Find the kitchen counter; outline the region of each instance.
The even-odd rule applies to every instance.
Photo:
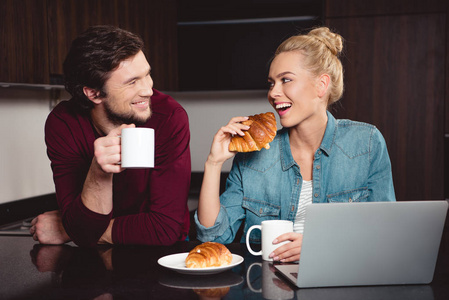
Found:
[[[449,243],[448,234],[446,229],[441,247],[434,280],[430,285],[412,285],[338,288],[298,289],[290,284],[280,275],[273,272],[272,266],[247,252],[245,245],[234,243],[227,246],[232,253],[240,255],[245,259],[243,263],[223,273],[212,275],[183,275],[161,266],[156,262],[159,258],[167,255],[189,251],[200,242],[179,242],[170,247],[154,246],[103,246],[92,249],[82,249],[71,243],[59,246],[47,246],[36,243],[31,237],[15,236],[0,236],[0,299],[184,299],[263,299],[275,296],[279,299],[431,299],[449,299]]]

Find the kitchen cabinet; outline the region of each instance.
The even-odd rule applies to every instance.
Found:
[[[27,83],[49,83],[48,42],[46,4],[46,0],[2,0],[0,6],[0,82]]]
[[[0,3],[0,21],[6,34],[2,33],[2,45],[6,45],[5,49],[0,50],[2,62],[7,61],[8,65],[2,64],[2,72],[0,76],[0,82],[14,82],[39,84],[60,83],[63,71],[62,64],[73,39],[90,26],[104,24],[117,26],[131,31],[141,36],[145,45],[145,53],[152,67],[152,74],[155,88],[162,90],[177,90],[177,34],[176,27],[177,13],[175,0],[160,1],[154,0],[25,0],[16,1],[7,0]],[[22,71],[24,67],[27,72]],[[16,51],[23,48],[23,51]]]
[[[345,50],[342,60],[345,70],[345,92],[340,104],[337,103],[334,113],[338,118],[348,118],[374,124],[380,129],[386,140],[393,168],[393,177],[397,199],[404,200],[445,199],[445,185],[449,180],[444,169],[445,151],[444,139],[445,129],[445,99],[447,99],[447,65],[446,67],[448,29],[447,24],[447,4],[437,1],[408,1],[404,0],[374,1],[362,5],[360,1],[352,0],[335,0],[326,2],[326,24],[342,35],[345,40]]]

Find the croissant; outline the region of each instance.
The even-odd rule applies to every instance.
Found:
[[[227,287],[218,288],[204,289],[193,289],[193,291],[197,294],[201,296],[208,297],[212,298],[223,297],[230,291],[230,287],[229,286]]]
[[[230,265],[232,261],[232,255],[230,251],[223,245],[219,243],[211,242],[206,242],[197,246],[191,250],[186,258],[185,263],[187,268],[195,268],[218,267],[223,266]]]
[[[266,112],[268,113],[258,114],[253,116],[249,116],[249,119],[241,124],[251,126],[247,131],[244,131],[245,135],[243,136],[235,135],[231,140],[229,147],[229,151],[246,152],[259,151],[263,148],[268,149],[270,148],[269,143],[273,140],[276,135],[276,120],[273,112]]]

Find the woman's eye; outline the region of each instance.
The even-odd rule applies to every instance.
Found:
[[[274,83],[272,82],[268,82],[267,85],[270,89],[271,88],[274,86]]]
[[[291,81],[291,80],[287,78],[283,78],[281,79],[283,83],[286,83]]]

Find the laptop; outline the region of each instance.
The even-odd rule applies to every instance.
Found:
[[[303,242],[299,264],[274,264],[277,270],[300,288],[323,287],[356,286],[387,285],[418,284],[427,284],[432,282],[448,206],[448,201],[416,201],[322,204],[311,204],[306,209],[306,213]]]

